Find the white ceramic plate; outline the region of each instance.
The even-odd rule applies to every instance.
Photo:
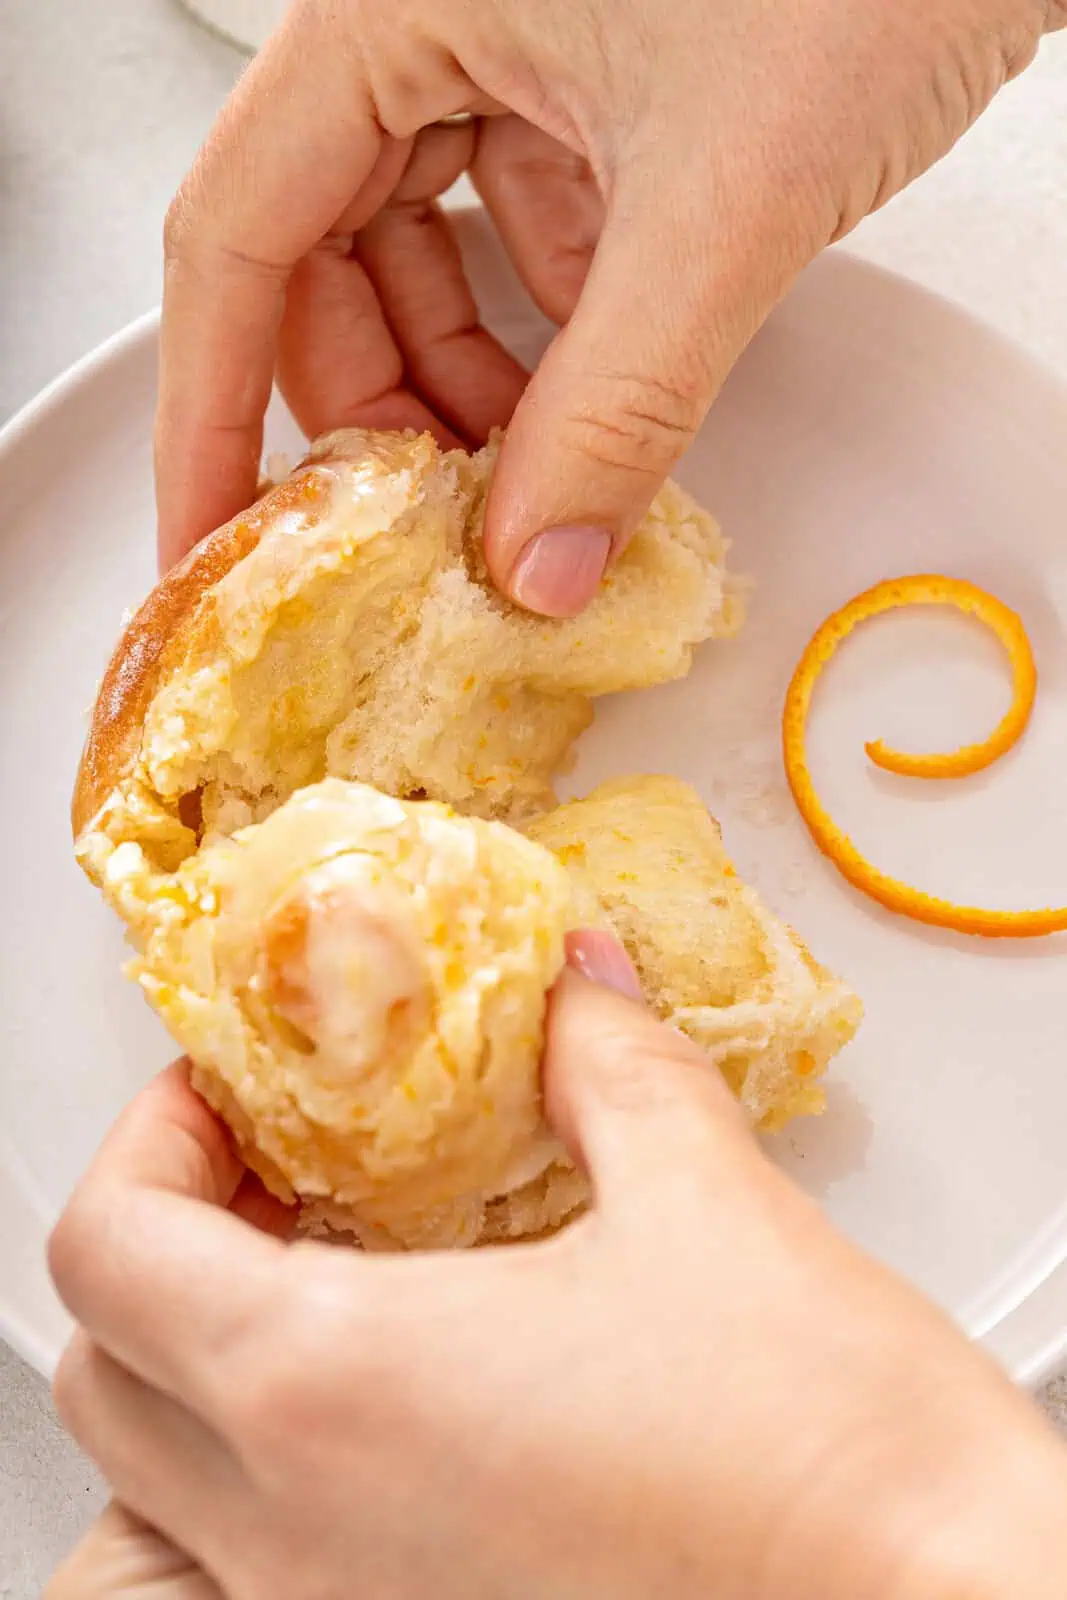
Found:
[[[788,799],[779,763],[779,713],[790,670],[809,635],[829,610],[878,578],[927,568],[974,578],[1022,610],[1043,674],[1038,709],[1023,747],[985,776],[950,786],[917,785],[876,775],[863,758],[863,739],[878,733],[915,749],[976,737],[1003,709],[1007,678],[996,648],[974,627],[945,615],[895,616],[858,635],[827,677],[812,725],[813,766],[832,809],[883,867],[951,896],[1007,906],[1067,901],[1067,450],[1067,390],[1013,347],[920,290],[836,252],[810,271],[743,360],[680,474],[729,530],[736,566],[754,577],[750,625],[737,642],[704,651],[687,683],[606,704],[583,745],[575,790],[613,771],[671,770],[697,783],[722,822],[739,866],[867,1000],[868,1021],[833,1073],[828,1114],[774,1140],[775,1154],[844,1229],[923,1287],[1028,1382],[1067,1356],[1067,944],[985,945],[900,922],[857,897],[811,847]],[[156,375],[156,321],[135,325],[64,377],[0,436],[0,808],[4,846],[4,911],[0,931],[0,1331],[43,1371],[53,1364],[66,1328],[42,1266],[45,1235],[75,1178],[124,1100],[172,1053],[160,1028],[119,974],[120,930],[71,861],[66,810],[88,703],[123,616],[154,579],[150,427]],[[464,224],[468,255],[487,322],[526,359],[547,337],[477,218]],[[278,405],[269,420],[270,448],[297,448],[295,428]]]

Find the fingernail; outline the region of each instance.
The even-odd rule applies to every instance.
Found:
[[[612,544],[611,534],[605,528],[583,525],[568,525],[549,529],[536,536],[520,555],[511,575],[510,590],[512,597],[527,610],[555,618],[569,618],[578,615],[592,600],[604,575]]]
[[[590,929],[571,932],[565,937],[565,953],[568,964],[591,982],[619,993],[629,999],[643,1001],[643,993],[639,976],[626,950],[614,936],[604,931]]]

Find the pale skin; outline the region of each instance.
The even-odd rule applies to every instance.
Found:
[[[288,1244],[227,1211],[243,1173],[219,1127],[176,1068],[155,1083],[120,1121],[61,1222],[51,1246],[55,1281],[81,1327],[55,1385],[61,1416],[105,1472],[119,1503],[55,1581],[48,1600],[134,1595],[177,1600],[484,1600],[511,1596],[617,1600],[963,1600],[1061,1600],[1067,1581],[1067,1455],[1029,1403],[922,1298],[838,1236],[819,1211],[765,1159],[724,1086],[690,1042],[653,1020],[632,997],[633,977],[622,952],[602,936],[581,937],[553,998],[544,1067],[548,1114],[595,1181],[594,1212],[551,1242],[469,1254],[372,1258],[314,1243]]]
[[[643,1013],[624,956],[594,940],[553,997],[544,1075],[548,1114],[595,1181],[593,1214],[553,1242],[498,1253],[384,1260],[285,1242],[287,1219],[248,1183],[220,1128],[174,1069],[137,1100],[106,1144],[55,1233],[52,1270],[80,1329],[56,1381],[61,1414],[111,1482],[117,1501],[54,1581],[48,1600],[149,1596],[154,1600],[508,1600],[674,1600],[987,1600],[1067,1593],[1067,1467],[1062,1449],[1022,1397],[918,1295],[856,1251],[766,1161],[698,1052]],[[939,158],[1066,14],[1045,0],[677,0],[666,12],[658,0],[321,0],[301,4],[237,89],[172,210],[168,230],[157,459],[161,559],[169,564],[252,495],[272,374],[308,433],[343,425],[431,427],[443,441],[479,442],[493,425],[509,425],[487,517],[487,557],[494,580],[523,605],[556,615],[580,611],[761,321],[811,257]],[[481,328],[435,197],[468,167],[521,278],[561,331],[532,378]],[[477,113],[475,124],[436,126],[455,112]]]

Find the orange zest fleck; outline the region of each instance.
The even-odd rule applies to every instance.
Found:
[[[867,755],[881,768],[904,775],[940,779],[966,776],[988,767],[1017,743],[1029,721],[1036,693],[1037,675],[1032,649],[1020,618],[998,599],[969,582],[934,574],[920,574],[882,582],[850,601],[822,624],[804,651],[788,689],[783,716],[783,751],[787,776],[796,804],[816,844],[853,886],[893,912],[924,923],[982,937],[1038,937],[1067,930],[1067,907],[1006,911],[959,905],[918,890],[880,871],[863,856],[828,813],[817,795],[807,764],[806,726],[815,684],[839,647],[859,623],[888,611],[910,605],[950,606],[977,618],[993,631],[1004,647],[1014,674],[1011,707],[987,739],[945,754],[916,755],[895,751],[879,740],[866,744]]]

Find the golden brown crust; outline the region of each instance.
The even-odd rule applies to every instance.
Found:
[[[118,784],[132,772],[139,753],[144,719],[152,700],[169,671],[182,662],[196,630],[197,616],[206,593],[255,547],[280,514],[299,506],[307,513],[306,480],[297,473],[206,538],[159,582],[127,625],[112,656],[97,695],[73,793],[71,815],[73,833],[76,840]]]

